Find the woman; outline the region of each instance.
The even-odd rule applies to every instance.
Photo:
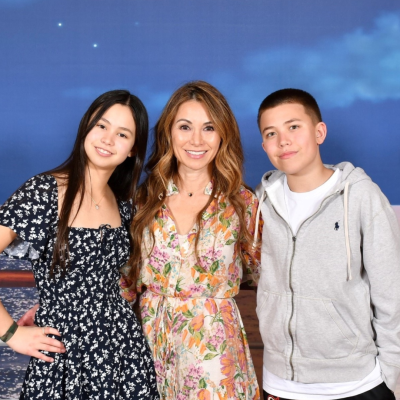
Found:
[[[13,242],[6,252],[11,255],[28,258],[31,262],[39,294],[40,306],[35,316],[36,327],[18,327],[0,302],[0,337],[15,351],[31,356],[20,399],[159,399],[151,355],[136,318],[127,302],[120,297],[118,288],[119,268],[128,260],[130,247],[129,227],[131,220],[132,201],[145,157],[148,131],[147,112],[138,98],[123,90],[116,90],[104,94],[95,100],[82,118],[73,150],[69,158],[57,168],[29,179],[0,209],[0,252]],[[13,241],[17,238],[26,242],[17,246]]]
[[[155,363],[159,391],[162,399],[259,399],[259,390],[242,321],[233,297],[238,293],[243,269],[257,278],[259,257],[252,243],[257,202],[255,196],[244,187],[242,173],[243,155],[238,126],[231,110],[224,97],[212,86],[205,82],[198,81],[185,84],[172,95],[155,127],[155,145],[147,166],[148,176],[137,192],[139,209],[132,223],[133,251],[130,260],[129,280],[136,283],[139,292],[146,288],[140,299],[140,306],[143,330],[150,345]],[[125,283],[125,297],[133,297]]]

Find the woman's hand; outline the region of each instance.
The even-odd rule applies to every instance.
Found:
[[[21,326],[35,326],[34,322],[34,318],[35,314],[39,307],[39,304],[37,304],[34,306],[25,313],[17,322],[18,325]]]
[[[15,351],[19,353],[31,356],[49,362],[53,362],[54,359],[41,353],[39,350],[57,353],[65,353],[66,350],[64,344],[58,340],[48,337],[49,334],[61,336],[57,329],[49,327],[23,326],[19,326],[12,338],[7,341],[7,345]]]
[[[120,291],[121,296],[127,300],[131,305],[136,302],[137,296],[136,291],[132,289],[132,283],[127,276],[122,274],[119,281]]]

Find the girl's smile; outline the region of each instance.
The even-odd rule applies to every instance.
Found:
[[[133,155],[132,149],[134,148],[136,127],[130,107],[120,104],[113,104],[102,116],[98,122],[87,135],[85,139],[85,150],[89,161],[89,165],[101,168],[113,169],[124,161],[128,157]]]

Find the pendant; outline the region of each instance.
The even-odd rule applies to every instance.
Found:
[[[190,197],[194,196],[192,195],[194,194],[189,192],[188,195]]]
[[[96,211],[97,210],[99,209],[99,205],[96,204],[95,207]]]

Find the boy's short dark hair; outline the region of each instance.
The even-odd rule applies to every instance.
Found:
[[[267,96],[262,102],[259,108],[258,113],[257,122],[259,126],[262,113],[266,110],[283,104],[292,103],[297,103],[303,105],[307,114],[312,118],[313,122],[317,123],[322,122],[322,118],[320,110],[318,105],[315,99],[312,95],[305,91],[298,89],[288,88],[276,91]]]

